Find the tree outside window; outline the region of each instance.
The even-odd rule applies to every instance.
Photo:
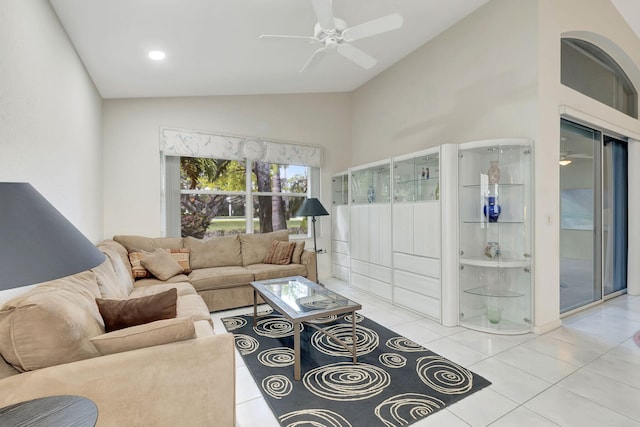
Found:
[[[244,162],[220,159],[180,157],[181,199],[181,233],[183,237],[188,236],[204,238],[249,232],[264,233],[288,228],[290,235],[307,235],[306,218],[297,218],[295,214],[307,196],[309,168],[304,166],[271,164],[266,162]],[[247,189],[247,169],[249,169],[251,186]]]

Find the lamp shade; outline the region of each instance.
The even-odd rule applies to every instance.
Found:
[[[43,282],[71,275],[94,267],[103,262],[105,258],[101,251],[94,245],[57,210],[28,183],[0,183],[0,291]]]
[[[317,198],[306,198],[302,205],[296,214],[296,216],[325,216],[329,214]]]

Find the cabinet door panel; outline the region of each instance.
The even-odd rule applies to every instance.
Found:
[[[369,277],[365,276],[352,272],[351,277],[351,285],[359,289],[369,292],[370,290]]]
[[[349,209],[348,205],[333,206],[332,212],[333,216],[332,221],[333,228],[332,232],[332,236],[333,240],[344,241],[349,241]]]
[[[388,204],[379,207],[379,248],[379,260],[378,264],[390,267],[391,265],[392,254],[391,227],[391,206]]]
[[[367,261],[369,260],[369,224],[367,212],[367,207],[361,206],[351,206],[351,219],[350,223],[351,229],[351,254],[352,258]]]
[[[369,263],[354,259],[352,259],[351,262],[351,267],[353,272],[362,275],[368,276],[369,274]]]
[[[348,242],[333,241],[332,244],[332,251],[335,253],[343,254],[348,255],[349,253],[349,246]]]
[[[370,292],[388,301],[391,301],[392,295],[392,288],[390,284],[372,278],[370,281]]]
[[[431,297],[439,300],[441,297],[441,289],[440,280],[429,277],[406,272],[397,269],[394,273],[394,284],[399,287],[416,292],[417,293]]]
[[[440,258],[441,254],[441,242],[440,203],[436,202],[429,202],[427,203],[418,203],[414,204],[413,229],[414,254],[434,258]]]
[[[403,203],[399,204],[394,204],[393,209],[393,250],[397,252],[409,253],[413,253],[414,249],[414,216],[413,203]]]
[[[432,298],[409,291],[402,288],[395,287],[394,290],[394,301],[398,304],[433,318],[439,320],[441,316],[441,307],[440,300]]]
[[[394,253],[394,268],[400,270],[411,272],[421,275],[428,276],[436,278],[440,278],[440,260],[430,258],[426,258],[397,253]]]
[[[391,270],[390,268],[373,264],[370,264],[369,269],[369,273],[370,277],[371,277],[384,282],[391,283]]]

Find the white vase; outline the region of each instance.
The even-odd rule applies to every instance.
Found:
[[[496,160],[493,161],[490,161],[490,166],[487,172],[489,185],[490,184],[498,184],[500,177],[501,171],[498,165],[500,163]]]

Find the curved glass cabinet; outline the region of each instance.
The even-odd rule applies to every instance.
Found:
[[[348,173],[344,173],[333,175],[332,182],[332,205],[347,205],[349,201],[348,198],[349,183],[348,178]]]
[[[460,325],[489,332],[509,334],[527,333],[532,328],[532,286],[531,261],[532,217],[531,212],[532,188],[532,147],[530,141],[519,139],[501,139],[468,143],[459,146],[459,303]]]

